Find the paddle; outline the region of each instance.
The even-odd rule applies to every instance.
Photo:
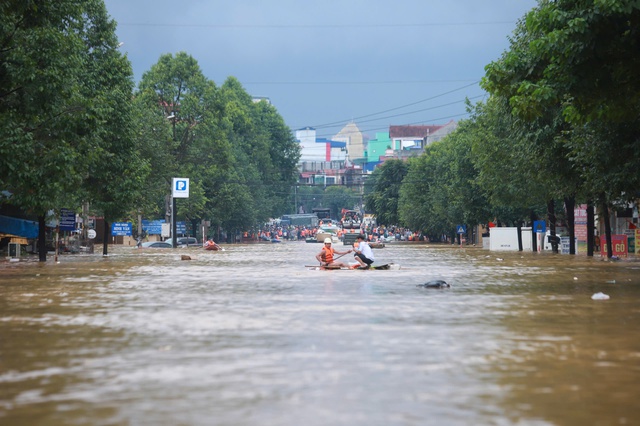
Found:
[[[349,252],[348,252],[346,253],[345,253],[334,258],[333,261],[334,261],[342,257],[347,254],[349,254]],[[320,262],[320,267],[328,267],[329,265],[322,266],[322,262]]]

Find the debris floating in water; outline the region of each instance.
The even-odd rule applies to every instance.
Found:
[[[417,285],[418,287],[431,288],[439,288],[437,289],[443,288],[447,288],[452,287],[446,281],[442,280],[433,280],[427,282],[423,284],[419,284]]]
[[[594,300],[609,300],[610,298],[610,296],[600,292],[597,293],[593,294],[591,298]]]

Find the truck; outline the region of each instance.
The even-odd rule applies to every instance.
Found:
[[[319,222],[319,217],[315,214],[291,214],[289,215],[283,215],[280,220],[280,224],[283,225],[303,226],[312,227],[316,227]]]

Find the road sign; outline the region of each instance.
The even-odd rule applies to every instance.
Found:
[[[162,225],[165,223],[164,220],[142,220],[142,229],[149,235],[161,235],[162,233]]]
[[[173,178],[172,189],[172,194],[173,198],[189,198],[189,178]]]
[[[131,236],[132,234],[132,223],[130,222],[114,222],[112,225],[111,232],[112,236]]]
[[[466,229],[466,225],[457,225],[456,228],[456,233],[459,234],[466,234],[467,230]]]
[[[545,233],[546,231],[546,222],[544,221],[534,221],[534,232],[539,233]]]
[[[75,231],[75,213],[73,210],[67,209],[62,208],[60,212],[60,218],[59,227],[60,231]]]

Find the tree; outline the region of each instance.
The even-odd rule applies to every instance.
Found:
[[[302,206],[304,212],[308,214],[311,213],[313,208],[319,207],[323,205],[323,196],[324,192],[323,188],[318,186],[312,185],[302,185],[297,188],[298,205]]]
[[[186,177],[190,179],[190,198],[176,201],[177,211],[173,213],[177,217],[193,221],[211,214],[216,198],[215,192],[228,177],[233,158],[230,145],[220,127],[221,109],[219,95],[214,83],[208,80],[202,73],[196,60],[184,52],[180,52],[175,55],[165,54],[142,77],[136,95],[137,118],[141,129],[138,138],[142,155],[150,160],[152,170],[147,181],[147,198],[142,204],[147,215],[157,215],[166,209],[165,198],[170,192],[170,183],[173,177]]]
[[[264,101],[254,102],[251,97],[243,88],[237,79],[229,77],[221,87],[221,103],[223,110],[223,125],[233,149],[238,176],[245,185],[250,194],[250,203],[243,208],[253,210],[256,221],[263,222],[270,217],[276,217],[290,210],[290,189],[297,179],[297,165],[300,149],[292,134],[274,108]]]
[[[168,191],[168,181],[175,176],[190,177],[190,198],[177,201],[177,215],[195,222],[197,218],[207,218],[220,228],[243,230],[286,212],[290,205],[289,191],[296,179],[299,148],[283,119],[273,107],[264,102],[255,103],[235,78],[230,77],[218,88],[203,75],[195,59],[183,52],[174,55],[165,55],[144,75],[136,95],[137,118],[142,130],[138,138],[143,153],[152,163],[152,173],[148,179],[149,196],[156,200],[147,199],[144,206],[157,214],[164,208],[163,197]]]
[[[366,184],[368,191],[365,197],[365,202],[366,210],[370,212],[376,216],[377,223],[381,224],[392,225],[398,224],[401,222],[398,210],[398,203],[403,180],[408,173],[409,167],[408,163],[401,160],[389,160],[384,162],[381,166],[377,167],[369,178]]]
[[[109,20],[101,0],[62,0],[35,2],[11,1],[2,3],[0,17],[1,38],[0,43],[0,135],[0,186],[13,194],[8,202],[37,216],[40,226],[39,249],[41,262],[46,260],[45,233],[45,217],[48,211],[57,210],[62,206],[77,206],[85,192],[81,189],[100,163],[105,164],[101,155],[111,152],[117,138],[127,139],[126,129],[122,135],[114,124],[109,129],[111,142],[107,141],[107,123],[116,124],[120,117],[110,118],[111,113],[120,114],[109,97],[118,91],[117,101],[121,101],[125,110],[130,99],[126,94],[127,80],[130,76],[130,66],[118,51],[113,22]]]
[[[412,229],[423,231],[433,239],[438,239],[442,235],[453,235],[455,231],[455,225],[462,222],[458,219],[462,212],[456,211],[452,202],[449,187],[451,183],[452,158],[445,139],[428,146],[423,154],[409,163],[409,170],[400,191],[399,212],[401,222]]]
[[[100,141],[92,157],[96,160],[90,164],[87,177],[83,182],[83,201],[89,202],[93,210],[103,213],[105,225],[103,247],[103,256],[108,254],[110,223],[128,216],[135,207],[143,192],[143,181],[149,170],[147,163],[141,158],[135,142],[132,112],[133,74],[129,61],[114,48],[117,44],[115,33],[115,21],[109,20],[104,6],[100,3],[93,8],[92,26],[87,28],[83,37],[86,41],[85,54],[89,59],[86,65],[86,74],[90,77],[84,81],[82,88],[87,97],[94,97],[90,110],[98,120],[95,135]]]
[[[323,206],[330,208],[332,218],[340,219],[341,215],[342,209],[352,210],[357,203],[360,197],[356,191],[340,185],[331,185],[326,188],[324,192],[323,202]]]
[[[517,116],[528,119],[543,115],[546,110],[560,106],[563,119],[574,127],[573,131],[580,136],[570,138],[565,145],[570,159],[584,181],[591,181],[588,198],[602,200],[602,210],[608,210],[608,205],[617,198],[628,196],[640,186],[640,178],[636,172],[626,176],[618,172],[621,165],[636,171],[640,165],[639,149],[640,145],[638,117],[640,112],[640,84],[636,77],[640,62],[637,54],[639,43],[640,4],[636,1],[599,1],[591,2],[572,0],[547,1],[543,0],[519,24],[509,50],[499,60],[489,65],[484,85],[492,93],[505,97]],[[590,145],[594,140],[602,141],[597,149]]]

